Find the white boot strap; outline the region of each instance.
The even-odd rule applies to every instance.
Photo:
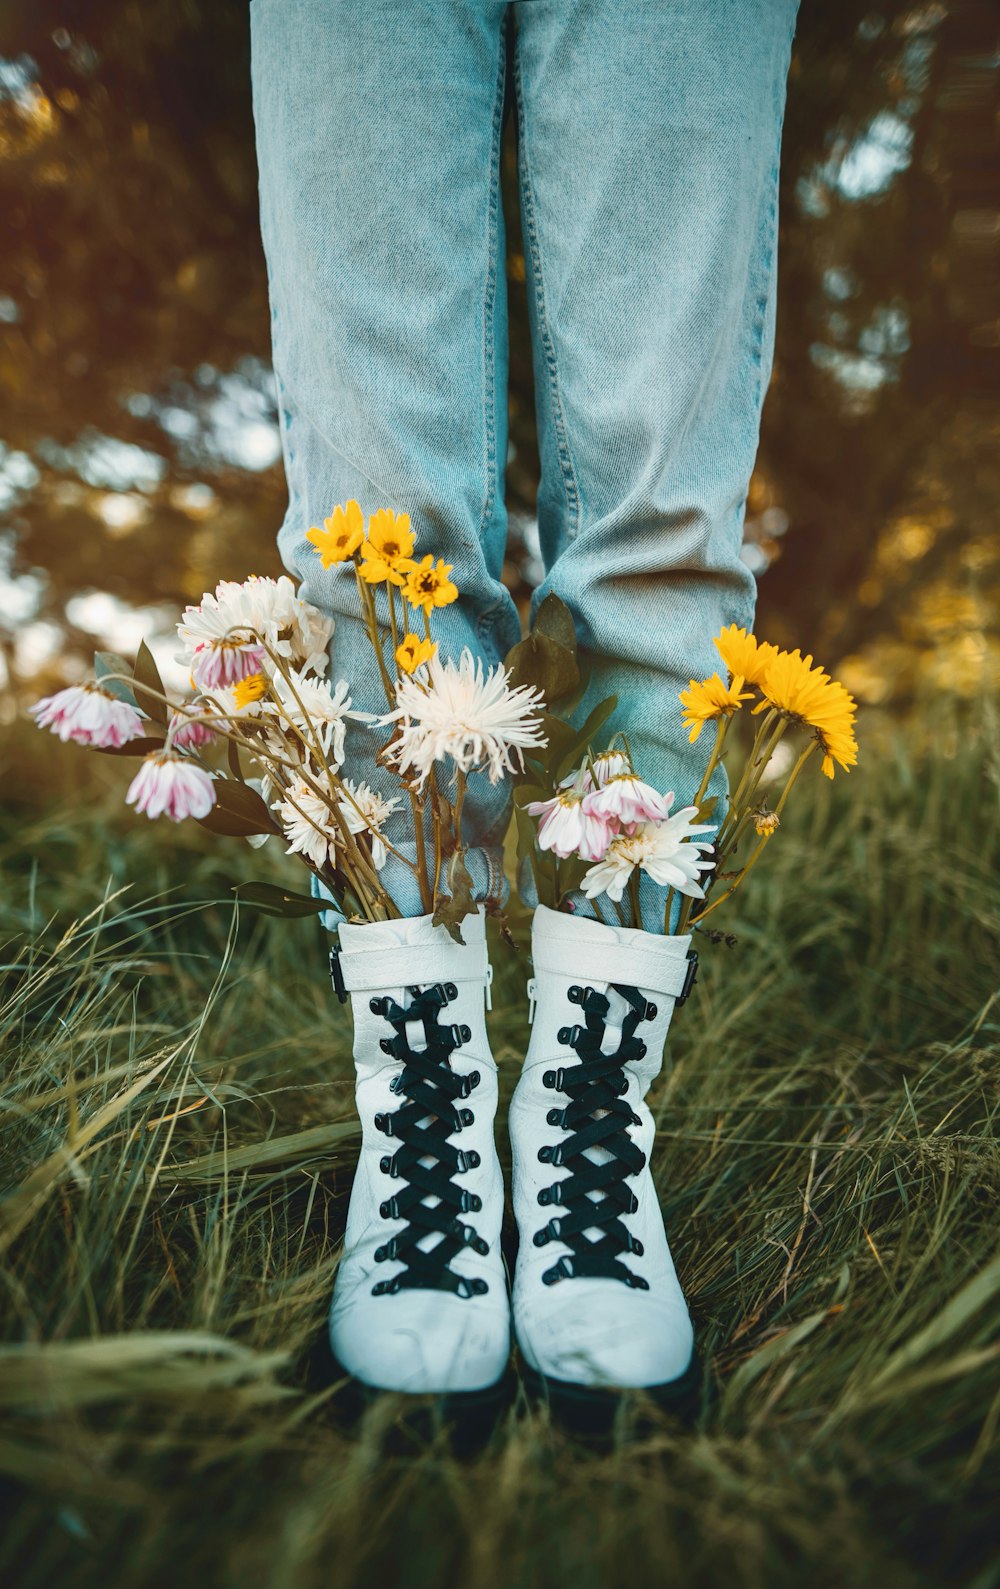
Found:
[[[345,990],[352,993],[452,982],[456,983],[475,982],[485,985],[488,971],[488,949],[485,943],[461,945],[450,944],[446,947],[421,945],[392,947],[388,949],[340,953],[340,964]]]
[[[632,986],[677,999],[682,994],[688,974],[688,962],[685,957],[675,959],[635,946],[623,946],[593,943],[576,943],[571,946],[548,944],[544,942],[534,944],[533,965],[536,976],[546,974],[569,978],[580,985],[603,986],[613,983]]]

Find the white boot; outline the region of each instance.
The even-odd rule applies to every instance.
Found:
[[[592,1387],[664,1387],[695,1378],[692,1325],[671,1257],[649,1165],[655,1126],[644,1098],[659,1069],[674,1005],[689,989],[697,959],[688,956],[690,937],[663,937],[537,907],[533,923],[533,984],[528,984],[535,1006],[530,1045],[510,1109],[514,1205],[520,1239],[513,1292],[514,1327],[525,1363],[547,1382]]]
[[[331,956],[331,968],[353,1005],[357,1103],[362,1125],[362,1148],[349,1208],[343,1256],[338,1270],[330,1315],[330,1339],[334,1355],[345,1369],[369,1386],[414,1393],[475,1391],[495,1384],[504,1372],[509,1352],[509,1303],[499,1241],[503,1210],[503,1183],[493,1137],[498,1079],[485,1028],[484,1003],[489,977],[483,914],[462,922],[463,947],[428,917],[340,928],[340,951]]]

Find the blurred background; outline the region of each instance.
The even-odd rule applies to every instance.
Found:
[[[286,503],[269,357],[265,269],[259,240],[246,0],[2,0],[0,16],[0,464],[0,711],[10,721],[40,686],[85,674],[95,645],[130,654],[144,634],[167,660],[178,607],[220,579],[279,569],[273,540]],[[998,674],[1000,562],[993,518],[1000,495],[997,390],[1000,361],[1000,174],[997,9],[991,0],[888,5],[869,0],[804,0],[791,74],[784,146],[777,359],[747,516],[744,556],[760,580],[759,632],[814,653],[872,708],[903,711],[930,690],[972,695]],[[512,352],[509,583],[523,602],[538,573],[533,518],[537,466],[521,245],[512,180],[507,183]],[[513,125],[508,125],[507,176],[514,176]]]

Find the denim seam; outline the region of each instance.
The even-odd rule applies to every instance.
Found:
[[[523,215],[523,232],[531,256],[534,296],[540,346],[545,360],[557,454],[563,481],[568,516],[566,539],[571,542],[578,532],[580,516],[580,494],[573,465],[558,379],[554,346],[549,328],[544,289],[541,252],[529,166],[527,119],[520,62],[515,48],[514,67],[519,133],[521,145],[519,164],[520,187]]]
[[[490,181],[487,217],[487,272],[483,319],[484,400],[485,459],[487,479],[484,504],[479,533],[481,545],[495,508],[497,461],[495,413],[496,403],[496,379],[494,321],[498,276],[497,254],[502,121],[506,68],[506,34],[501,29],[490,159]]]
[[[768,309],[772,287],[778,238],[778,220],[781,148],[787,91],[786,85],[795,31],[795,17],[787,38],[785,72],[777,77],[779,99],[774,152],[768,179],[770,194],[766,215],[766,238],[761,263],[761,276],[758,294],[755,303],[753,361],[756,379],[755,404],[759,423],[766,394],[763,388],[763,351]]]

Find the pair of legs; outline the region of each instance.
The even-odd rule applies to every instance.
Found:
[[[641,775],[685,804],[699,783],[705,747],[689,747],[675,696],[690,678],[716,670],[712,637],[724,623],[751,623],[755,585],[740,557],[743,512],[773,348],[779,136],[796,0],[370,0],[253,0],[251,15],[262,229],[270,281],[275,366],[290,500],[279,547],[310,601],[336,615],[333,674],[351,679],[355,706],[378,711],[384,702],[358,619],[351,571],[323,570],[304,533],[347,498],[410,512],[420,549],[452,562],[462,599],[436,618],[444,655],[469,647],[490,665],[520,637],[517,612],[503,581],[508,356],[504,226],[499,186],[504,87],[512,72],[542,475],[537,512],[546,576],[535,600],[554,590],[570,607],[592,675],[583,711],[613,693]],[[465,811],[475,880],[484,895],[494,882],[505,795],[476,779]],[[370,778],[372,741],[354,729],[346,769]],[[388,879],[404,912],[419,912],[414,886],[401,866]]]
[[[641,776],[686,804],[705,765],[681,728],[677,691],[717,667],[711,637],[726,623],[751,623],[754,581],[740,559],[743,511],[773,347],[779,139],[796,0],[400,0],[252,0],[254,97],[280,411],[290,502],[279,544],[307,599],[336,616],[332,675],[350,679],[355,707],[381,710],[380,683],[357,617],[353,576],[322,568],[304,534],[342,501],[409,512],[420,549],[451,562],[462,598],[436,617],[443,653],[499,661],[520,634],[516,609],[502,581],[508,353],[500,158],[506,75],[512,70],[542,471],[538,509],[545,578],[536,600],[554,590],[570,608],[592,676],[581,712],[613,693]],[[462,947],[426,918],[403,866],[387,879],[405,919],[340,929],[341,970],[352,1004],[362,1148],[331,1314],[332,1347],[345,1367],[372,1385],[411,1391],[479,1391],[498,1382],[508,1355],[511,1311],[499,1248],[504,1187],[492,1135],[498,1087],[483,1016],[488,971],[482,918],[467,923]],[[525,1365],[551,1387],[689,1385],[693,1336],[648,1169],[655,1128],[647,1102],[674,1006],[686,988],[687,941],[539,909],[532,929],[537,1016],[510,1115],[519,1244],[512,1314]],[[479,897],[496,890],[506,797],[479,778],[465,807]],[[347,772],[371,781],[374,740],[359,726],[348,741]],[[645,920],[661,919],[653,886],[643,878]],[[389,837],[405,849],[404,821]]]

